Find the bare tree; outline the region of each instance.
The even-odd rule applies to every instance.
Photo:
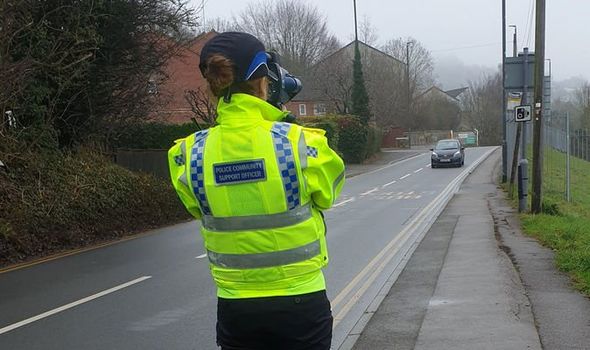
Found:
[[[200,87],[196,90],[189,90],[185,92],[185,99],[191,105],[191,110],[194,115],[193,121],[198,125],[201,130],[214,124],[217,116],[216,105],[209,92],[203,91]]]
[[[14,110],[18,124],[24,127],[36,126],[32,129],[54,130],[62,147],[85,141],[91,133],[108,133],[128,121],[148,118],[154,99],[149,90],[149,79],[161,73],[167,60],[176,55],[196,21],[194,12],[188,5],[186,0],[154,0],[136,1],[112,0],[107,2],[70,0],[52,1],[21,0],[17,1],[0,1],[0,82],[0,111]]]
[[[359,40],[366,44],[372,46],[376,46],[378,39],[379,41],[378,30],[372,23],[369,16],[364,15],[361,22],[359,23],[358,30]],[[350,41],[355,41],[354,33],[349,36]]]
[[[502,119],[502,81],[500,71],[493,74],[485,74],[477,81],[473,81],[469,82],[469,88],[464,97],[464,119],[461,124],[468,127],[477,128],[480,132],[480,143],[483,145],[497,145],[501,143],[502,135],[501,123]]]
[[[283,63],[292,73],[300,75],[322,58],[338,49],[340,43],[328,30],[325,16],[314,6],[301,1],[289,0],[268,0],[258,3],[251,3],[235,20],[240,30],[250,33],[262,40],[269,50],[274,50],[282,56]]]
[[[390,39],[381,49],[385,52],[405,63],[408,62],[408,53],[409,51],[409,73],[410,77],[409,92],[405,91],[407,100],[410,104],[410,113],[405,117],[410,120],[406,120],[407,125],[411,124],[411,112],[413,108],[413,103],[416,97],[422,92],[434,85],[434,80],[433,73],[434,65],[432,56],[429,50],[424,47],[419,41],[411,37],[405,38]],[[408,42],[410,45],[408,50]]]
[[[219,33],[231,31],[235,31],[239,30],[239,26],[236,20],[217,17],[206,21],[200,28],[205,32],[213,30]]]

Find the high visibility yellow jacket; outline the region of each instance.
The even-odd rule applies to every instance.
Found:
[[[218,296],[224,298],[243,298],[305,294],[325,289],[325,282],[321,269],[329,263],[325,236],[326,230],[321,211],[330,208],[339,194],[344,182],[344,165],[342,159],[328,146],[324,131],[281,122],[285,113],[257,97],[245,94],[233,94],[230,103],[219,101],[217,126],[196,133],[176,142],[169,152],[169,166],[173,185],[186,208],[194,217],[201,220],[201,230],[213,278],[218,288]]]

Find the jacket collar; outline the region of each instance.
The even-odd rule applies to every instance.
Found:
[[[265,101],[257,97],[247,94],[237,93],[232,95],[230,103],[226,103],[222,97],[219,101],[217,108],[217,123],[220,125],[227,125],[229,126],[239,124],[251,124],[257,121],[265,120],[270,121],[280,121],[289,113],[282,111]]]

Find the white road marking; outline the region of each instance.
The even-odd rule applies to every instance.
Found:
[[[333,205],[333,208],[341,206],[347,203],[351,202],[355,200],[355,197],[353,197],[349,199]]]
[[[402,180],[410,176],[411,176],[411,174],[408,174],[404,175],[404,176],[399,179]]]
[[[374,192],[378,190],[378,187],[376,187],[366,192],[359,194],[362,196],[367,195]]]
[[[422,168],[419,169],[415,171],[414,172],[414,173],[418,173],[424,169]]]
[[[432,166],[430,165],[432,164],[430,164],[426,165],[427,168]]]
[[[208,255],[205,253],[203,254],[202,254],[196,257],[195,259],[201,259],[206,257]]]
[[[395,180],[393,181],[392,181],[383,185],[382,188],[384,188],[391,185],[396,183],[397,181]]]
[[[107,295],[141,282],[146,280],[152,278],[152,276],[144,276],[128,282],[109,289],[103,291],[90,296],[54,309],[16,323],[7,326],[0,329],[0,334],[3,334],[24,326],[56,314],[88,302]]]

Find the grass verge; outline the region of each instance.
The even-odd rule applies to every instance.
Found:
[[[536,237],[541,243],[554,250],[557,267],[570,275],[576,288],[590,297],[590,162],[571,157],[571,192],[573,200],[571,203],[565,200],[565,154],[547,148],[544,159],[544,175],[543,214],[538,215],[526,214],[522,215],[523,228],[526,234]]]

